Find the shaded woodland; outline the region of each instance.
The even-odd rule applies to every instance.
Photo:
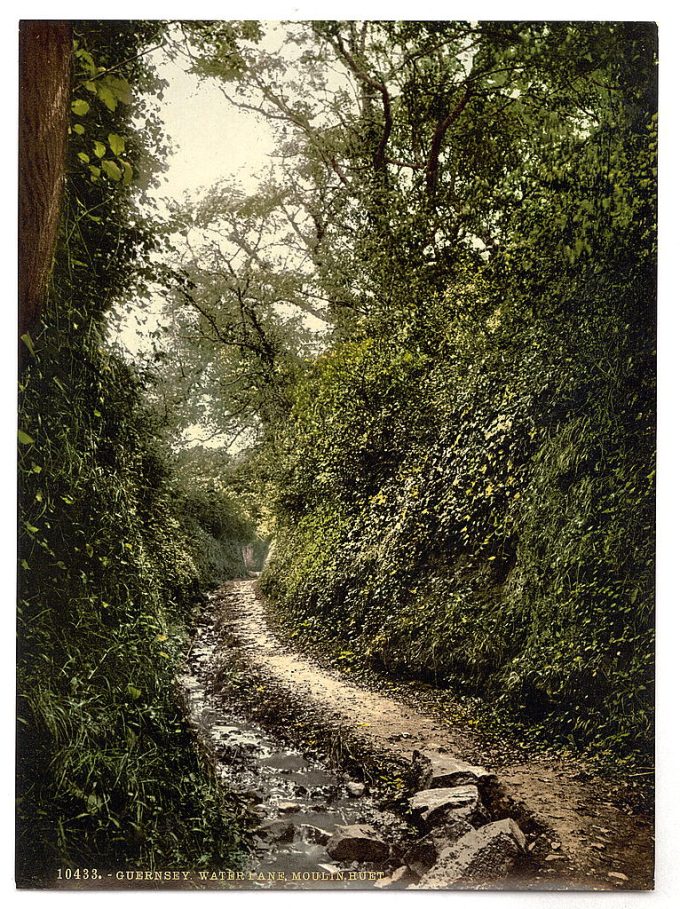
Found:
[[[23,27],[22,138],[25,149],[38,140],[44,91],[56,114],[45,162],[31,153],[22,189],[22,294],[20,403],[19,784],[19,879],[30,886],[62,863],[177,867],[237,863],[247,841],[242,805],[205,775],[177,703],[174,686],[201,593],[223,580],[247,574],[244,546],[261,556],[272,546],[261,588],[297,628],[299,640],[321,641],[348,663],[453,689],[528,738],[574,749],[612,773],[651,776],[653,742],[656,212],[656,27],[646,23],[310,22],[281,25],[277,51],[257,22],[106,22]],[[217,81],[227,103],[266,119],[277,133],[277,160],[255,196],[225,182],[201,197],[154,208],[147,194],[168,155],[158,110],[164,87],[148,60],[158,46],[201,79]],[[157,319],[135,361],[119,345],[121,326],[134,311]],[[33,76],[41,41],[71,41],[70,73],[59,53]],[[223,445],[187,446],[187,429],[197,425]]]

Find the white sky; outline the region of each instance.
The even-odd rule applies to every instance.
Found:
[[[189,60],[179,54],[173,61],[161,47],[148,57],[167,86],[158,105],[158,112],[170,151],[165,161],[165,171],[158,176],[159,185],[147,193],[163,214],[163,199],[180,202],[186,197],[193,201],[203,196],[218,182],[228,180],[231,185],[237,185],[247,194],[255,194],[262,180],[276,163],[273,159],[277,146],[270,122],[255,112],[237,108],[226,99],[216,78],[200,78],[189,72]],[[150,350],[149,332],[165,322],[165,309],[163,297],[147,301],[125,318],[115,338],[134,358]],[[184,443],[205,443],[206,447],[227,446],[236,452],[248,442],[247,437],[240,437],[234,447],[223,434],[213,435],[207,427],[196,424],[186,428],[182,435]],[[260,46],[275,53],[281,46],[281,23],[268,22]],[[308,314],[305,318],[310,329],[322,333],[326,325]]]
[[[199,78],[188,71],[188,61],[181,56],[173,61],[162,48],[153,52],[149,58],[161,78],[168,83],[158,107],[159,115],[170,151],[165,161],[165,172],[159,176],[159,185],[147,193],[163,209],[162,199],[179,202],[186,196],[193,200],[205,194],[215,184],[227,178],[232,184],[239,184],[245,193],[254,193],[271,165],[270,157],[275,151],[274,137],[267,121],[254,112],[237,109],[225,98],[216,80]],[[157,306],[152,301],[126,320],[116,339],[133,355],[148,349],[147,333],[164,320],[163,300],[159,297]],[[198,441],[205,437],[206,428],[196,425],[187,428],[183,434],[184,441]],[[218,447],[228,441],[218,434],[206,442],[206,447]]]
[[[152,195],[157,198],[167,196],[179,201],[187,193],[195,196],[218,181],[226,178],[241,183],[246,192],[256,191],[260,176],[269,167],[269,157],[274,151],[274,138],[267,122],[255,113],[237,109],[227,101],[214,79],[200,80],[185,70],[182,59],[170,61],[162,49],[151,56],[160,76],[169,83],[160,106],[160,113],[168,139],[173,150],[167,161],[168,168],[162,179],[161,185]]]

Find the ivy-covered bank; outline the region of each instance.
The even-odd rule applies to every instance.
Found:
[[[316,28],[319,46],[329,46],[375,103],[351,137],[338,126],[334,147],[345,170],[337,192],[352,199],[330,227],[325,273],[333,278],[337,324],[329,350],[301,368],[288,420],[271,435],[278,520],[276,557],[263,581],[264,590],[296,618],[303,632],[333,640],[346,655],[476,696],[542,728],[550,741],[587,749],[610,762],[648,772],[652,751],[654,563],[655,247],[655,28],[642,24],[438,24],[430,29],[381,23],[369,30],[328,23]],[[437,48],[476,47],[467,71],[453,52],[421,66],[436,32]],[[433,83],[454,100],[438,109],[430,94]],[[418,142],[431,152],[419,173]],[[437,161],[436,182],[427,168]]]
[[[654,432],[651,376],[637,335],[628,347],[625,322],[594,314],[590,302],[577,335],[571,323],[521,326],[510,336],[471,323],[459,325],[451,311],[449,337],[439,339],[435,351],[372,340],[343,345],[314,366],[300,390],[286,447],[288,471],[274,562],[263,579],[263,589],[296,616],[305,635],[335,640],[347,657],[488,699],[489,704],[539,724],[553,740],[594,748],[600,757],[648,766],[652,727],[654,560]],[[624,364],[613,376],[602,369],[601,348],[617,345]],[[317,415],[324,414],[325,433],[318,433]]]
[[[253,538],[252,525],[227,494],[184,485],[172,472],[170,455],[158,441],[157,417],[141,402],[145,378],[106,345],[107,315],[114,303],[133,297],[137,279],[153,275],[148,256],[154,246],[153,226],[138,215],[138,180],[150,157],[164,151],[146,94],[156,89],[142,56],[158,39],[160,24],[73,23],[71,122],[58,243],[49,291],[42,303],[42,316],[22,338],[24,364],[20,380],[20,516],[18,714],[18,884],[29,887],[54,882],[58,866],[106,869],[200,867],[238,863],[244,837],[241,806],[220,793],[201,764],[176,700],[175,673],[186,646],[186,623],[200,588],[226,576],[246,573],[240,547]],[[131,130],[131,115],[148,119],[145,134]]]

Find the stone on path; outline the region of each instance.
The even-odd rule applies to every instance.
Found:
[[[365,789],[365,785],[360,782],[349,782],[346,787],[350,796],[351,797],[356,798],[360,797],[364,795]]]
[[[455,842],[474,829],[471,825],[462,819],[457,818],[445,826],[433,828],[428,835],[415,842],[404,856],[404,862],[421,878],[436,862],[444,850],[452,846]]]
[[[437,788],[447,788],[467,784],[480,785],[496,779],[495,775],[482,766],[475,766],[459,760],[449,755],[442,754],[431,750],[415,751],[413,757],[414,764],[418,766],[420,773],[419,785],[420,789]]]
[[[389,857],[389,847],[376,830],[366,825],[351,825],[338,828],[330,839],[326,847],[330,856],[337,861],[354,862],[383,862]]]
[[[628,876],[623,873],[619,872],[610,871],[608,873],[608,877],[618,880],[625,881],[629,880]]]
[[[479,880],[489,883],[506,876],[526,847],[525,837],[516,823],[508,818],[471,831],[450,847],[442,852],[436,863],[423,877],[418,887],[424,889],[444,889],[465,882]]]
[[[394,871],[391,875],[376,882],[375,887],[382,889],[397,889],[406,887],[412,884],[417,883],[418,875],[413,873],[405,864]]]
[[[466,835],[475,829],[471,824],[461,818],[456,817],[452,817],[444,825],[433,828],[429,834],[433,841],[438,855]]]
[[[407,851],[404,856],[404,860],[407,866],[419,877],[425,875],[436,862],[438,855],[435,845],[431,837],[427,836],[413,844]]]
[[[482,804],[478,788],[472,784],[452,787],[429,789],[418,792],[408,800],[412,811],[417,814],[427,829],[460,820],[473,824],[485,820],[485,810]]]

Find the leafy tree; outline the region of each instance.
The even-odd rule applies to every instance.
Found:
[[[229,102],[267,116],[279,129],[287,192],[280,195],[280,213],[294,204],[298,237],[306,247],[330,331],[330,350],[286,376],[292,408],[271,422],[269,459],[278,503],[279,559],[269,577],[269,589],[315,628],[345,637],[386,665],[470,686],[544,721],[555,733],[639,759],[649,742],[652,581],[653,367],[655,220],[655,33],[646,24],[600,23],[315,22],[290,24],[276,53],[256,41],[240,40],[222,55],[217,24],[194,64],[197,73],[222,79]]]
[[[134,180],[150,154],[163,155],[158,123],[151,114],[149,98],[135,103],[135,93],[159,88],[145,64],[144,53],[163,35],[161,23],[74,22],[73,30],[70,134],[54,267],[40,302],[40,318],[22,339],[27,352],[21,378],[19,462],[21,492],[19,556],[18,765],[17,881],[23,888],[50,885],[59,864],[104,871],[129,866],[193,867],[239,860],[244,834],[237,803],[231,803],[205,773],[176,701],[175,677],[184,649],[187,617],[205,567],[201,562],[205,550],[183,526],[156,426],[142,399],[142,382],[132,367],[110,350],[105,341],[107,311],[154,270],[151,253],[155,245],[153,224],[136,213],[140,194]],[[130,129],[131,106],[138,115],[150,114],[144,136]],[[199,514],[196,521],[209,524],[200,543],[216,528],[217,518]]]

